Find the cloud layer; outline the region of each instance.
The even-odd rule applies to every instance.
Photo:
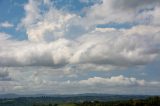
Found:
[[[140,0],[142,1],[134,0],[122,0],[117,3],[116,0],[103,0],[97,3],[95,1],[92,6],[85,8],[81,11],[83,15],[81,15],[61,9],[57,9],[50,0],[43,0],[39,1],[35,0],[29,0],[27,4],[24,5],[25,15],[22,19],[17,28],[19,29],[24,28],[28,37],[28,40],[21,41],[11,38],[11,35],[4,33],[0,33],[0,87],[0,92],[17,92],[22,93],[26,92],[35,93],[37,88],[39,93],[40,92],[48,93],[54,91],[53,93],[75,93],[94,92],[98,92],[101,86],[101,93],[120,93],[122,89],[127,89],[122,93],[134,93],[134,89],[138,89],[138,93],[143,93],[151,90],[160,88],[159,81],[147,81],[130,77],[125,77],[122,75],[114,76],[105,78],[100,76],[89,77],[87,79],[73,80],[68,77],[76,77],[80,78],[80,74],[95,71],[99,72],[104,71],[106,72],[116,70],[122,70],[132,68],[140,68],[159,60],[160,52],[160,31],[159,18],[160,4],[159,0]],[[7,22],[0,25],[4,27],[12,27],[14,26]],[[114,23],[121,28],[115,27],[100,27],[109,25]],[[125,28],[124,24],[131,25],[131,28]],[[61,76],[63,80],[57,79],[57,75]],[[8,67],[8,71],[4,71],[3,67]],[[81,2],[86,3],[92,2],[92,0],[85,2],[81,0]],[[18,74],[25,78],[17,78]],[[156,94],[157,90],[150,92]],[[42,73],[47,75],[43,77]],[[27,70],[28,66],[31,71]],[[49,75],[53,73],[53,77]],[[29,73],[31,76],[28,78]],[[17,74],[13,74],[14,71]],[[2,82],[6,80],[6,83]],[[36,68],[38,67],[43,69]],[[48,86],[48,89],[45,87]]]
[[[122,75],[115,76],[109,77],[91,77],[79,80],[62,80],[63,77],[66,76],[70,77],[61,70],[56,70],[48,68],[36,68],[36,70],[31,70],[34,68],[25,68],[27,69],[19,68],[8,68],[8,73],[10,73],[10,78],[11,76],[12,80],[6,80],[4,84],[4,81],[0,81],[1,88],[0,86],[0,88],[1,92],[6,93],[10,92],[19,93],[26,94],[24,93],[30,94],[35,93],[33,94],[40,93],[49,93],[68,94],[87,93],[85,92],[92,93],[105,93],[122,94],[151,94],[151,90],[153,94],[157,94],[159,89],[160,85],[158,81],[146,81],[142,79],[137,79],[133,77],[126,77]],[[17,75],[19,76],[17,79]]]
[[[2,32],[0,39],[3,44],[0,47],[1,51],[0,56],[1,61],[0,62],[0,66],[39,66],[49,66],[57,68],[58,67],[63,67],[67,65],[70,66],[74,65],[83,68],[83,67],[88,69],[89,67],[93,70],[111,70],[115,68],[125,68],[132,67],[143,66],[153,61],[159,57],[160,48],[158,48],[159,42],[160,36],[159,38],[159,33],[160,29],[156,27],[150,26],[145,26],[136,26],[130,29],[124,29],[116,30],[118,29],[101,28],[97,28],[93,31],[77,38],[73,40],[73,39],[60,38],[51,42],[45,42],[19,41],[8,39],[9,35],[5,36]],[[152,31],[148,30],[152,29]]]

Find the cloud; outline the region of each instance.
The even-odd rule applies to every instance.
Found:
[[[0,81],[8,81],[12,80],[10,77],[9,72],[6,70],[1,68],[0,71]]]
[[[100,0],[79,0],[80,2],[85,3],[96,3],[102,1]]]
[[[58,71],[48,68],[36,68],[36,71],[33,67],[27,68],[17,68],[13,67],[8,69],[8,73],[9,72],[11,76],[10,77],[15,80],[9,81],[4,81],[6,82],[0,81],[0,91],[7,92],[22,93],[26,93],[30,94],[35,93],[55,93],[64,94],[85,93],[104,93],[108,92],[109,93],[126,94],[130,94],[134,93],[135,95],[135,88],[136,90],[136,94],[148,94],[153,93],[151,94],[156,94],[160,86],[159,85],[160,81],[155,81],[153,80],[147,81],[143,79],[137,79],[133,77],[126,77],[122,75],[115,76],[109,77],[91,77],[83,79],[78,80],[74,80],[70,79],[62,80],[62,79],[61,75],[64,74],[64,76],[67,76],[63,73],[61,73],[60,70]],[[19,77],[16,76],[18,75]]]
[[[14,26],[13,24],[8,22],[9,21],[4,21],[6,22],[0,23],[0,28],[10,28]]]
[[[102,93],[106,92],[115,93],[121,94],[122,93],[126,93],[124,94],[128,93],[128,89],[132,95],[133,92],[135,95],[134,89],[138,90],[137,91],[137,95],[140,91],[142,93],[141,89],[142,91],[145,87],[145,91],[143,92],[147,92],[148,89],[150,89],[149,92],[153,87],[158,88],[159,88],[159,82],[155,81],[151,81],[139,80],[135,78],[131,77],[125,77],[121,75],[117,76],[113,76],[109,78],[105,78],[99,77],[88,78],[87,80],[82,80],[77,83],[81,85],[80,86],[86,87],[84,88],[88,91],[86,92],[95,92]]]
[[[26,13],[26,17],[22,19],[21,26],[25,27],[26,29],[27,34],[30,41],[52,41],[56,39],[61,38],[64,36],[65,32],[65,30],[67,30],[68,25],[67,25],[70,20],[72,20],[75,15],[73,14],[69,14],[62,11],[56,9],[52,6],[49,5],[53,3],[43,3],[43,1],[38,2],[36,1],[29,0],[29,3],[25,5],[24,10],[25,8]],[[39,9],[39,5],[40,6],[48,7],[48,10],[43,13],[42,10]]]
[[[0,32],[0,40],[1,42],[5,41],[10,38],[10,35],[3,32]]]
[[[122,0],[117,3],[117,1],[115,0],[102,0],[102,2],[100,3],[98,3],[92,6],[86,10],[86,16],[82,19],[84,19],[84,23],[86,23],[90,26],[100,24],[118,23],[144,23],[142,24],[150,23],[156,16],[152,14],[150,14],[150,12],[159,11],[159,9],[157,10],[158,6],[159,8],[160,2],[157,0],[152,1],[150,0],[140,0],[142,1],[134,0],[126,1],[128,0]],[[158,15],[157,12],[154,14]]]
[[[4,37],[4,34],[1,34],[2,44],[0,47],[1,52],[0,55],[0,60],[1,58],[0,65],[3,66],[48,66],[56,68],[60,68],[66,66],[70,67],[75,66],[77,70],[101,70],[105,71],[114,70],[118,70],[127,68],[132,67],[144,66],[150,63],[159,57],[159,49],[157,46],[159,43],[160,38],[159,37],[159,28],[151,26],[137,26],[130,29],[126,29],[118,30],[114,29],[110,30],[102,28],[103,29],[97,29],[92,32],[79,37],[74,40],[64,38],[58,39],[53,42],[40,42],[20,41],[12,40]],[[150,43],[147,41],[151,41]]]
[[[7,81],[3,82],[5,81],[0,81],[0,92],[4,94],[7,93],[12,93],[16,92],[19,93],[17,91],[21,92],[21,89],[18,88],[23,88],[21,87],[23,86],[19,85],[20,84],[14,81]]]
[[[21,20],[21,24],[19,24],[19,26],[24,27],[28,36],[29,41],[46,41],[48,42],[53,41],[60,38],[76,38],[87,33],[89,33],[95,29],[97,25],[103,25],[111,23],[126,23],[149,24],[158,23],[158,14],[156,14],[159,10],[158,5],[159,7],[159,1],[156,0],[152,2],[153,1],[148,0],[147,2],[143,0],[143,1],[137,3],[137,1],[131,0],[130,2],[123,0],[122,0],[118,3],[117,4],[115,0],[105,0],[100,3],[96,3],[90,7],[86,10],[83,17],[78,15],[74,13],[70,13],[61,9],[57,9],[51,1],[46,1],[48,2],[42,0],[39,2],[31,0],[29,0],[28,4],[25,5],[24,8],[26,12],[26,16]],[[45,10],[41,9],[41,7],[43,7],[47,9]],[[103,14],[100,13],[102,12]]]
[[[72,43],[69,41],[65,39],[60,39],[56,41],[51,43],[35,43],[27,41],[20,41],[6,40],[0,43],[5,45],[5,47],[1,45],[0,48],[1,53],[0,54],[0,64],[1,68],[3,65],[4,67],[9,66],[30,66],[52,66],[56,68],[56,67],[63,66],[67,63],[71,55],[72,49]]]
[[[150,25],[146,26],[142,25],[138,25],[130,29],[114,29],[110,30],[106,28],[97,28],[89,25],[90,20],[95,24],[98,24],[96,20],[91,20],[93,19],[88,20],[91,14],[94,14],[96,10],[113,11],[106,8],[111,8],[113,1],[104,1],[100,4],[96,4],[90,7],[90,8],[84,17],[78,16],[76,14],[57,9],[50,3],[44,3],[44,1],[39,2],[30,0],[24,7],[26,12],[26,16],[21,20],[21,25],[26,28],[27,36],[28,34],[29,41],[23,41],[23,42],[7,40],[10,44],[7,51],[3,50],[0,56],[1,60],[6,60],[0,63],[1,66],[50,66],[55,67],[74,66],[78,69],[88,70],[103,70],[122,69],[126,68],[131,67],[143,66],[153,61],[159,56],[159,48],[155,45],[159,44],[159,27]],[[104,19],[103,23],[107,20],[109,20],[107,14],[100,14],[100,12],[96,12],[98,17],[102,17],[97,14],[103,15],[105,16],[101,18]],[[40,7],[41,6],[47,7],[47,11],[43,12]],[[115,16],[123,16],[122,19],[126,20],[121,12]],[[81,30],[77,32],[73,32],[76,28]],[[74,38],[68,36],[71,35],[78,36]],[[148,3],[144,4],[144,6],[151,5]],[[148,43],[149,39],[153,43]],[[118,4],[123,6],[123,3]],[[123,13],[127,13],[128,15],[127,10]],[[152,3],[156,6],[158,4]],[[131,5],[127,3],[126,5]],[[114,10],[111,14],[115,12]],[[18,46],[15,48],[14,46]],[[8,50],[10,51],[8,54]]]
[[[140,9],[154,7],[155,5],[159,5],[160,4],[159,0],[153,0],[155,1],[147,0],[140,0],[142,1],[134,0],[129,1],[127,0],[121,0],[121,1],[117,3],[116,0],[112,0],[112,4],[114,5],[111,5],[115,8],[119,8],[117,6],[121,7],[120,8],[120,9],[124,9],[125,11],[129,11],[126,9],[133,9],[131,10]]]
[[[159,32],[159,28],[153,28],[156,31],[152,33],[152,31],[149,32],[148,29],[152,29],[148,26],[137,26],[133,28],[126,30],[113,30],[109,31],[104,29],[104,31],[99,31],[92,32],[83,36],[78,39],[79,43],[79,47],[78,45],[76,52],[74,54],[71,59],[71,63],[83,64],[87,66],[87,64],[92,67],[94,64],[95,66],[92,70],[97,69],[95,68],[99,66],[108,68],[111,67],[114,69],[114,66],[118,68],[123,67],[131,67],[145,65],[155,60],[156,57],[159,56],[159,48],[156,47],[159,38],[158,36]],[[151,43],[147,42],[149,41],[153,42]],[[102,70],[102,68],[99,69]]]
[[[108,84],[110,86],[120,86],[124,85],[122,86],[126,85],[124,86],[131,85],[136,85],[141,86],[146,85],[144,83],[146,82],[143,80],[138,80],[135,78],[127,78],[121,75],[119,76],[114,76],[110,78],[104,78],[98,77],[88,78],[90,79],[80,81],[80,83],[88,85],[101,84],[105,84],[103,85],[107,84],[106,85]]]
[[[73,12],[66,11],[62,9],[57,9],[51,1],[42,1],[31,0],[26,4],[24,5],[25,15],[22,19],[18,27],[25,29],[29,39],[21,41],[11,38],[11,35],[0,32],[0,67],[7,67],[8,71],[0,71],[0,91],[20,92],[28,92],[33,93],[38,92],[51,93],[49,92],[58,93],[75,93],[96,92],[100,91],[103,93],[107,92],[116,93],[134,93],[134,89],[138,90],[137,93],[141,93],[151,91],[156,94],[159,88],[159,81],[154,81],[140,80],[133,77],[125,77],[122,75],[114,76],[105,78],[100,76],[90,77],[88,75],[86,79],[81,79],[81,75],[86,73],[95,71],[99,72],[104,71],[120,70],[143,67],[154,62],[155,61],[160,59],[160,40],[159,14],[159,1],[143,0],[140,1],[136,0],[126,1],[128,0],[122,0],[118,3],[114,0],[104,0],[101,2],[96,3],[85,10],[83,16],[78,15]],[[111,23],[134,24],[131,28],[126,29],[113,27],[114,28],[98,28],[97,25],[107,25]],[[7,77],[13,80],[7,81]],[[154,86],[156,90],[152,90]],[[2,82],[6,80],[5,84]]]
[[[0,47],[1,52],[0,55],[0,59],[4,61],[0,61],[0,66],[50,66],[56,68],[67,66],[74,66],[78,68],[76,69],[83,70],[106,70],[121,69],[132,67],[144,66],[153,61],[159,56],[160,49],[157,47],[160,39],[158,35],[160,29],[156,27],[148,26],[137,26],[130,29],[116,30],[109,30],[103,29],[104,31],[96,29],[95,31],[89,33],[79,37],[76,39],[70,39],[62,38],[55,40],[52,42],[42,42],[22,41],[18,41],[1,37],[3,40],[2,44]],[[152,29],[152,32],[147,30]],[[152,41],[150,43],[147,41]]]

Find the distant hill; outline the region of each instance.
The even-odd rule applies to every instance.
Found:
[[[122,100],[135,98],[138,99],[142,99],[150,96],[146,95],[123,95],[107,94],[102,94],[90,93],[86,93],[84,94],[72,94],[66,95],[54,94],[56,95],[42,94],[30,95],[26,95],[10,94],[0,94],[0,99],[8,98],[6,99],[13,98],[19,98],[24,97],[29,98],[29,97],[33,98],[31,97],[44,98],[53,98],[53,99],[55,98],[61,100],[62,98],[62,100],[64,99],[72,101],[70,100],[76,100],[76,101],[80,99],[81,100],[103,100],[101,101],[105,100],[103,101],[117,100],[121,99]]]
[[[78,106],[84,106],[84,104],[88,104],[85,106],[93,106],[89,104],[96,103],[104,103],[114,101],[119,101],[136,100],[143,100],[150,97],[151,96],[143,95],[120,95],[102,94],[84,94],[66,95],[46,95],[42,94],[34,95],[26,95],[8,94],[2,94],[4,95],[0,95],[0,106],[33,106],[34,103],[34,106],[56,106],[54,105],[46,105],[49,104],[65,104],[70,103],[79,104]],[[72,105],[63,105],[66,106],[74,106]],[[93,102],[95,101],[100,101],[98,102]],[[41,104],[43,105],[38,105]],[[104,106],[106,106],[105,104]],[[82,102],[82,105],[81,104]]]
[[[0,94],[0,99],[5,98],[16,98],[20,97],[20,95],[14,94]]]

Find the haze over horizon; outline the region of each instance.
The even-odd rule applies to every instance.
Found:
[[[107,94],[122,94],[155,95],[160,95],[160,0],[0,0],[0,94],[71,94],[96,93]]]

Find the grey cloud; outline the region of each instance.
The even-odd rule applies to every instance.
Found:
[[[122,75],[113,76],[109,77],[103,77],[97,76],[93,77],[89,77],[81,79],[81,75],[79,74],[78,73],[79,78],[69,78],[71,77],[65,78],[70,74],[73,72],[69,73],[64,69],[58,70],[48,67],[36,67],[38,68],[32,67],[11,67],[7,70],[13,80],[12,81],[8,80],[4,82],[5,81],[0,81],[0,92],[21,93],[26,93],[30,94],[35,93],[56,93],[63,94],[84,93],[115,93],[119,94],[124,93],[122,94],[135,93],[134,91],[136,88],[137,94],[153,94],[157,93],[157,92],[160,87],[160,83],[159,81],[151,80],[138,79],[133,77],[126,77]]]
[[[10,76],[8,71],[6,69],[2,69],[1,67],[0,72],[0,81],[8,81],[12,80]]]
[[[0,55],[0,66],[16,67],[25,66],[48,66],[56,68],[61,68],[67,66],[72,66],[80,67],[76,69],[82,68],[84,71],[89,69],[83,69],[89,67],[94,69],[94,67],[98,67],[105,69],[111,69],[109,70],[120,68],[126,68],[130,67],[143,66],[155,60],[159,55],[159,49],[156,45],[160,43],[158,39],[160,39],[157,35],[160,29],[155,27],[150,26],[137,26],[131,29],[121,30],[108,30],[107,28],[97,29],[92,32],[79,37],[76,39],[69,39],[63,38],[56,40],[52,42],[41,42],[19,41],[14,41],[6,39],[0,47],[1,52]],[[152,31],[148,32],[148,29],[153,29]],[[147,41],[151,41],[150,43]],[[95,68],[95,70],[99,70],[97,69]],[[5,45],[5,49],[4,46],[2,46]]]
[[[9,66],[7,67],[16,66],[14,67],[19,66],[47,66],[61,67],[68,63],[68,61],[72,51],[71,52],[72,46],[71,48],[72,44],[71,42],[65,39],[60,39],[54,42],[50,43],[36,43],[25,41],[14,41],[6,39],[7,40],[3,40],[1,43],[5,45],[5,48],[2,44],[0,47],[0,52],[1,50],[0,57],[0,66]]]
[[[29,0],[29,3],[24,6],[26,13],[26,15],[19,24],[25,28],[29,39],[25,41],[19,41],[11,38],[10,35],[4,33],[0,33],[0,67],[9,67],[8,71],[0,71],[0,90],[15,92],[52,92],[53,90],[57,93],[73,93],[96,92],[100,91],[105,92],[113,92],[121,93],[121,91],[128,92],[134,92],[134,88],[141,92],[142,87],[154,92],[153,87],[157,88],[155,92],[159,91],[159,81],[151,81],[139,80],[135,78],[130,78],[122,76],[118,76],[107,78],[96,77],[73,81],[68,79],[71,78],[76,77],[89,71],[103,71],[120,70],[135,67],[144,66],[149,64],[160,57],[160,48],[159,50],[160,41],[159,14],[160,8],[157,6],[158,0],[140,0],[142,1],[134,0],[123,0],[119,1],[111,0],[105,0],[102,3],[93,5],[87,10],[85,15],[82,17],[75,14],[56,9],[49,5],[50,3],[44,4],[50,7],[48,10],[42,14],[39,6],[43,2],[40,2]],[[104,28],[96,28],[96,24],[104,24],[113,22],[118,23],[135,22],[143,20],[143,17],[147,17],[151,15],[153,18],[150,23],[146,25],[136,25],[128,29]],[[137,13],[140,9],[144,9],[152,6],[155,8],[141,13]]]
[[[145,8],[149,7],[147,8],[152,8],[156,5],[159,5],[160,3],[160,1],[158,0],[139,0],[141,1],[137,0],[128,0],[130,1],[126,0],[122,0],[116,1],[117,0],[112,0],[112,2],[113,8],[122,9],[125,11],[132,9],[139,9],[147,7]]]
[[[114,0],[102,0],[104,1],[100,4],[96,4],[87,10],[86,15],[86,17],[84,17],[84,23],[86,23],[91,26],[94,25],[116,23],[128,23],[145,24],[152,24],[153,22],[153,20],[157,20],[157,21],[155,21],[159,23],[157,19],[156,17],[159,17],[158,14],[159,9],[157,9],[160,5],[158,4],[160,4],[159,0],[140,0],[142,1],[136,0],[118,0],[120,1]]]
[[[15,81],[7,81],[4,83],[3,84],[0,80],[0,91],[4,90],[8,92],[25,93],[55,93],[64,94],[83,93],[87,93],[85,92],[92,93],[107,93],[105,92],[113,93],[115,92],[119,94],[123,93],[126,94],[131,93],[135,93],[134,91],[136,88],[137,94],[149,93],[148,92],[148,91],[155,93],[154,89],[159,89],[160,86],[159,85],[160,82],[156,81],[146,81],[142,79],[137,79],[133,77],[126,77],[121,75],[117,76],[107,77],[93,77],[80,80],[65,80],[57,79],[57,78],[54,80],[49,78],[49,76],[43,71],[43,73],[34,70],[34,73],[28,74],[31,72],[27,71],[28,75],[26,74],[22,77],[26,80],[18,79]],[[52,77],[56,77],[57,76],[56,74],[54,75],[53,73]],[[46,75],[48,79],[44,79]],[[23,75],[22,72],[21,75]],[[141,91],[142,89],[143,91],[143,92]],[[125,88],[125,92],[124,90]]]
[[[123,31],[106,31],[105,33],[105,28],[103,32],[99,31],[86,35],[85,35],[81,38],[80,39],[80,44],[75,53],[71,59],[71,62],[76,63],[87,64],[96,64],[96,66],[101,65],[105,66],[106,65],[119,66],[126,67],[139,66],[147,64],[153,61],[159,54],[159,48],[155,49],[156,47],[156,41],[152,38],[150,38],[156,35],[154,33],[147,35],[144,30],[144,36],[141,32],[135,31],[135,33],[130,33],[133,31],[131,30],[125,30],[123,34]],[[153,43],[146,42],[150,40]],[[135,29],[139,29],[138,27]],[[146,26],[144,29],[147,28]],[[154,48],[154,52],[153,50]]]

